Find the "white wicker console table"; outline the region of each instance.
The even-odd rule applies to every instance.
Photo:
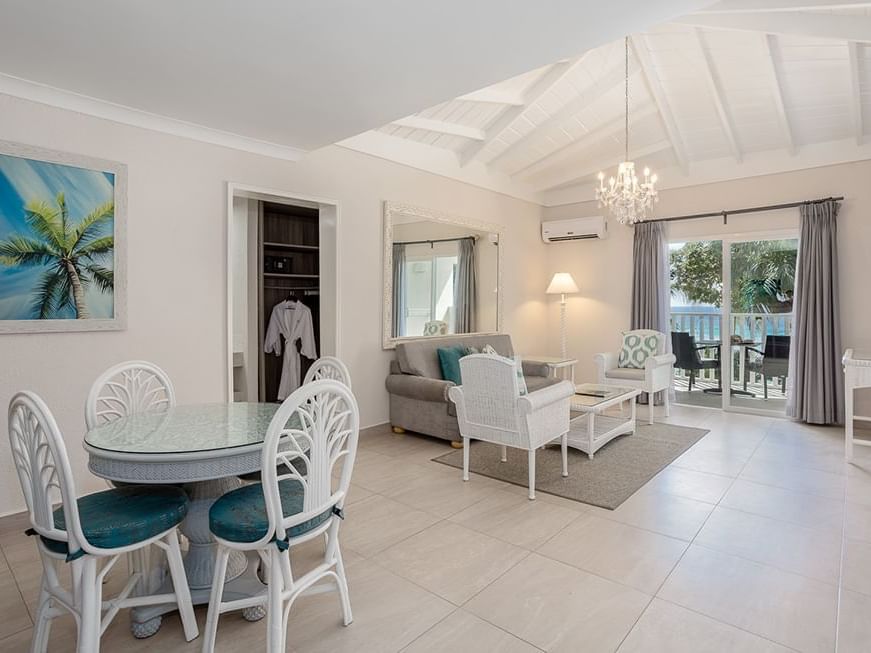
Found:
[[[871,441],[854,438],[854,420],[871,421],[871,417],[854,415],[854,389],[871,387],[871,352],[861,352],[847,349],[842,360],[845,376],[845,457],[847,461],[852,460],[854,445],[871,446]]]
[[[208,515],[212,503],[225,493],[242,485],[237,475],[260,470],[261,446],[269,423],[278,408],[278,404],[228,403],[176,406],[163,413],[139,413],[93,429],[86,434],[84,446],[89,455],[89,468],[95,475],[117,482],[144,484],[183,484],[191,497],[189,512],[179,528],[189,541],[185,567],[194,604],[205,604],[209,601],[215,553],[215,546],[210,535]],[[224,595],[226,601],[265,592],[265,586],[257,579],[256,567],[240,552],[231,555]],[[176,610],[174,605],[134,608],[131,612],[131,629],[136,637],[149,637],[160,628],[163,613]],[[152,590],[163,581],[160,570],[153,567],[147,571]],[[244,610],[244,616],[252,622],[266,615],[261,606]]]

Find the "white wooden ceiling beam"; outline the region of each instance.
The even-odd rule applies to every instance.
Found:
[[[796,155],[797,147],[784,100],[782,77],[780,70],[777,36],[770,34],[764,34],[766,59],[773,88],[773,94],[783,137],[790,155]]]
[[[630,39],[635,58],[638,62],[648,90],[656,106],[668,138],[671,143],[679,166],[684,175],[689,175],[689,161],[686,151],[683,138],[672,112],[661,82],[657,74],[643,35],[634,35]]]
[[[497,104],[509,106],[524,106],[524,97],[519,94],[500,90],[497,88],[485,88],[480,90],[460,96],[456,99],[464,101],[491,104]]]
[[[524,95],[523,105],[506,107],[494,121],[486,129],[485,138],[464,148],[459,154],[460,165],[464,166],[476,158],[479,153],[488,145],[500,137],[505,130],[541,97],[558,83],[578,65],[584,59],[583,55],[573,61],[560,61],[555,64],[532,85]]]
[[[415,116],[411,116],[391,122],[391,125],[423,130],[446,135],[457,136],[463,137],[475,141],[484,141],[485,135],[482,130],[459,124]]]
[[[697,14],[751,13],[772,12],[821,10],[844,9],[871,7],[871,3],[867,0],[732,0],[722,0],[709,7],[692,13]]]
[[[706,45],[702,31],[696,27],[695,31],[696,43],[703,66],[702,67],[721,125],[735,159],[739,164],[743,158],[743,154],[737,139],[735,127],[727,106],[722,87],[720,83],[709,51]]]
[[[625,62],[621,61],[603,74],[590,86],[584,89],[569,102],[530,132],[513,143],[488,162],[492,165],[527,146],[537,137],[551,128],[556,127],[575,116],[581,111],[617,85],[623,83]],[[629,72],[631,77],[638,71],[638,64],[630,60]]]
[[[545,173],[550,169],[565,164],[582,156],[594,145],[608,139],[615,138],[623,135],[625,124],[624,116],[616,117],[565,146],[547,154],[527,165],[510,173],[512,177],[521,178],[528,178]],[[655,105],[650,105],[643,108],[632,111],[630,117],[633,124],[659,114]]]
[[[693,14],[674,19],[676,23],[711,29],[760,32],[774,34],[803,36],[862,42],[871,42],[871,17],[860,15],[850,15],[784,11],[776,12],[712,14]]]
[[[864,125],[862,109],[859,62],[859,44],[855,42],[848,42],[848,46],[850,77],[850,104],[856,141],[857,145],[862,145],[864,141]]]
[[[616,169],[615,160],[623,160],[623,154],[619,154],[581,169],[573,168],[564,171],[559,175],[543,180],[541,184],[532,184],[540,191],[545,191],[573,185],[586,181],[601,171],[609,169]],[[630,158],[636,163],[636,173],[640,176],[644,166],[638,160],[644,157],[673,149],[671,143],[667,140],[662,140],[649,145],[636,148],[630,150]]]

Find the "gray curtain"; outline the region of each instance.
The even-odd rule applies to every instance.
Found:
[[[392,315],[392,333],[394,337],[401,337],[406,336],[407,290],[406,277],[406,245],[401,243],[394,243],[392,247],[392,255],[393,263],[392,270],[393,280]]]
[[[463,238],[458,241],[458,262],[455,274],[454,289],[455,315],[454,333],[470,333],[475,332],[476,328],[475,320],[477,304],[476,255],[474,238]]]
[[[670,285],[667,230],[664,222],[639,222],[634,225],[633,258],[633,272],[630,329],[653,329],[665,334],[665,351],[671,353],[671,341],[668,320],[670,308]],[[655,403],[662,403],[662,393],[656,393]]]
[[[787,416],[806,422],[817,424],[839,424],[844,422],[844,382],[840,361],[842,354],[840,330],[837,231],[838,202],[829,201],[807,204],[800,206],[801,226],[794,301],[794,321],[790,352],[789,372],[790,388],[787,405]]]

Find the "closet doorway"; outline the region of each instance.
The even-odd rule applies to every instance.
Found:
[[[338,202],[275,190],[230,183],[228,187],[227,222],[227,373],[226,392],[228,401],[272,402],[282,399],[297,387],[314,358],[324,355],[338,355]]]

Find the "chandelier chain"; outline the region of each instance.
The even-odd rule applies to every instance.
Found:
[[[629,161],[629,38],[627,35],[624,39],[624,55],[625,67],[624,71],[625,91],[625,110],[624,114],[625,120],[625,161]]]

